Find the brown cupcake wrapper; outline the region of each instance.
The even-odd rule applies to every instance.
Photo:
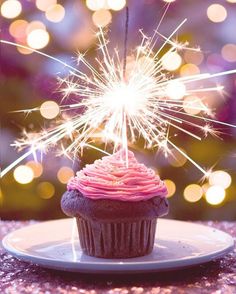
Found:
[[[143,220],[132,222],[118,222],[110,223],[94,221],[78,217],[76,217],[81,247],[85,254],[96,257],[109,258],[128,258],[142,256],[148,254],[152,251],[154,243],[157,219]]]

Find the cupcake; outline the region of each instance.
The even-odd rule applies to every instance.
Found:
[[[92,164],[87,165],[68,181],[67,190],[63,195],[61,202],[61,206],[64,213],[69,216],[76,218],[77,222],[80,244],[84,253],[91,256],[105,258],[128,258],[142,256],[150,253],[153,248],[155,236],[157,218],[168,213],[167,190],[165,184],[153,170],[138,162],[132,152],[128,150],[128,162],[124,150],[121,150],[116,153],[96,161]]]

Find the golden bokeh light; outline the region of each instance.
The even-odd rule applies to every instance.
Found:
[[[236,0],[226,0],[227,2],[232,3],[236,3]]]
[[[33,51],[29,49],[23,48],[18,46],[16,47],[18,52],[25,55],[28,55],[33,53]],[[24,43],[23,43],[22,45],[28,45]]]
[[[57,2],[57,0],[36,0],[36,6],[39,10],[44,11],[45,11],[52,5],[56,4]]]
[[[209,179],[209,184],[213,186],[220,186],[224,189],[228,188],[231,184],[232,180],[230,175],[226,172],[221,170],[217,171],[215,171],[210,174]]]
[[[180,75],[183,76],[187,76],[200,74],[200,70],[198,66],[194,64],[186,64],[182,66],[180,70]]]
[[[186,157],[183,155],[177,150],[176,149],[172,149],[170,153],[169,155],[168,153],[168,161],[172,166],[177,167],[182,167],[187,161]],[[181,150],[185,153],[187,152],[181,148]]]
[[[203,190],[202,187],[196,184],[189,184],[184,190],[184,199],[189,202],[193,203],[198,201],[202,198],[203,194]]]
[[[16,17],[19,16],[22,10],[22,6],[20,2],[17,0],[7,0],[3,2],[1,6],[1,15],[6,18],[11,19]]]
[[[184,53],[184,58],[186,62],[192,64],[199,65],[203,62],[204,58],[204,56],[202,52],[200,51],[194,51],[186,50]]]
[[[31,33],[33,31],[38,29],[45,30],[46,30],[46,27],[43,22],[39,21],[33,21],[29,23],[26,29],[26,33],[27,35]]]
[[[28,46],[34,49],[41,49],[48,45],[49,40],[49,36],[48,32],[42,29],[37,29],[30,32],[27,37],[27,42]]]
[[[113,10],[118,11],[124,8],[126,4],[126,0],[107,0],[107,4],[109,8]]]
[[[112,19],[112,15],[110,11],[105,9],[100,9],[102,10],[95,11],[92,16],[93,23],[98,27],[104,27],[110,23]]]
[[[227,44],[224,46],[223,47],[221,51],[222,56],[226,61],[231,62],[236,62],[236,44]]]
[[[11,35],[12,36],[18,39],[24,39],[26,36],[26,31],[28,24],[27,20],[19,19],[14,21],[10,24],[9,31]]]
[[[225,197],[225,191],[223,187],[216,185],[210,187],[209,188],[206,192],[206,200],[209,204],[214,205],[218,205],[222,203],[224,201]]]
[[[186,88],[184,84],[182,82],[173,80],[168,83],[166,89],[166,94],[170,99],[179,100],[183,98],[185,96],[186,92]]]
[[[58,170],[57,177],[60,182],[64,184],[67,184],[68,180],[72,177],[74,176],[74,171],[70,168],[65,166],[63,167],[62,167]]]
[[[44,199],[49,199],[53,197],[55,193],[55,189],[54,185],[49,182],[42,182],[38,184],[36,188],[36,191],[39,196]]]
[[[172,180],[166,179],[165,178],[164,182],[167,188],[168,194],[167,193],[167,198],[171,197],[175,194],[176,190],[176,186],[175,184]]]
[[[95,11],[99,10],[103,8],[106,8],[106,0],[86,0],[86,5],[90,10]]]
[[[210,184],[208,183],[204,183],[202,186],[203,193],[206,193],[210,186]]]
[[[167,53],[163,56],[161,60],[163,68],[169,71],[174,71],[178,69],[181,65],[182,63],[182,59],[180,55],[176,52],[170,52],[172,53]]]
[[[27,184],[31,182],[33,180],[34,176],[33,170],[28,166],[24,165],[17,166],[13,173],[14,178],[18,183],[23,184]]]
[[[48,6],[50,7],[46,10],[45,15],[48,20],[56,23],[62,21],[65,15],[65,10],[63,6],[59,4],[54,4],[56,5]]]
[[[183,106],[185,112],[192,115],[196,115],[196,114],[200,113],[203,107],[202,108],[202,103],[200,98],[196,96],[189,96],[184,99]]]
[[[78,44],[80,44],[79,46],[81,51],[85,51],[96,42],[96,36],[92,31],[90,27],[86,26],[85,26],[81,28],[81,29],[70,36],[70,43],[72,47],[77,48],[78,46]]]
[[[56,117],[60,112],[60,110],[59,106],[56,102],[52,101],[47,101],[43,103],[42,104],[40,107],[40,113],[44,118],[48,119],[52,119]]]
[[[37,178],[41,176],[43,172],[43,167],[41,163],[34,161],[30,161],[26,163],[26,166],[28,166],[32,169],[34,176],[34,178]]]
[[[226,19],[227,15],[227,11],[223,5],[217,4],[213,4],[209,6],[207,10],[207,15],[210,21],[217,23],[222,22]]]

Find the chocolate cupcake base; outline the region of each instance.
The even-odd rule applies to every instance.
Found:
[[[157,219],[142,220],[133,222],[99,222],[82,218],[83,217],[76,217],[81,247],[84,253],[90,256],[106,258],[129,258],[146,255],[152,251],[154,243]]]
[[[105,199],[94,200],[84,196],[77,190],[72,190],[64,193],[61,202],[61,207],[68,216],[76,217],[81,247],[84,253],[91,256],[106,258],[128,258],[141,256],[149,254],[153,250],[156,226],[156,220],[161,216],[165,215],[168,211],[168,201],[164,198],[157,196],[145,201],[134,202]]]

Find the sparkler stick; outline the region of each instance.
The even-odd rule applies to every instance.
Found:
[[[126,8],[126,16],[125,31],[124,47],[124,54],[123,69],[123,78],[125,79],[126,68],[127,58],[127,49],[128,33],[129,17],[129,9],[127,5]]]
[[[88,147],[103,151],[90,143],[91,140],[100,139],[106,144],[113,142],[113,152],[121,146],[127,150],[130,143],[134,144],[141,136],[145,142],[145,148],[152,148],[157,147],[161,149],[168,155],[171,151],[169,145],[179,152],[206,176],[210,174],[169,139],[170,127],[187,134],[196,139],[201,140],[201,137],[192,130],[187,129],[188,125],[202,131],[205,136],[209,134],[215,135],[219,132],[213,129],[211,123],[232,127],[236,126],[228,123],[219,121],[209,116],[211,112],[201,99],[199,106],[187,104],[187,108],[191,110],[199,110],[202,115],[190,114],[184,111],[185,104],[184,97],[196,93],[215,91],[219,92],[223,90],[222,86],[199,88],[193,87],[194,83],[218,77],[236,73],[236,69],[212,74],[208,73],[176,78],[170,78],[163,68],[163,57],[158,57],[166,46],[171,46],[164,57],[169,58],[170,53],[180,50],[188,50],[199,51],[199,49],[188,47],[186,43],[182,44],[176,42],[171,39],[185,23],[186,19],[181,22],[167,38],[158,32],[163,16],[152,37],[148,37],[142,32],[142,40],[136,51],[136,56],[127,61],[128,7],[126,13],[126,22],[124,54],[123,60],[120,59],[118,49],[112,57],[107,46],[107,41],[101,28],[97,35],[102,59],[96,58],[99,69],[91,65],[82,54],[78,54],[78,61],[83,63],[91,73],[88,75],[74,67],[54,57],[40,51],[8,41],[0,40],[1,43],[30,50],[63,65],[68,68],[70,73],[68,77],[59,79],[63,96],[60,108],[61,114],[67,114],[66,118],[60,120],[57,124],[37,133],[25,133],[21,139],[15,141],[12,145],[20,150],[26,150],[26,152],[2,171],[1,177],[30,155],[37,156],[37,152],[46,153],[50,148],[54,148],[56,144],[61,146],[61,153],[65,155],[73,154],[74,158],[78,152],[82,152],[84,147]],[[18,110],[14,112],[22,112],[28,115],[32,112],[39,111],[41,107],[36,107],[32,109]],[[71,94],[77,97],[75,102],[65,104],[64,100],[68,98]],[[159,36],[164,41],[155,53],[154,49]],[[197,120],[197,124],[191,121]],[[104,153],[109,154],[104,149]]]

